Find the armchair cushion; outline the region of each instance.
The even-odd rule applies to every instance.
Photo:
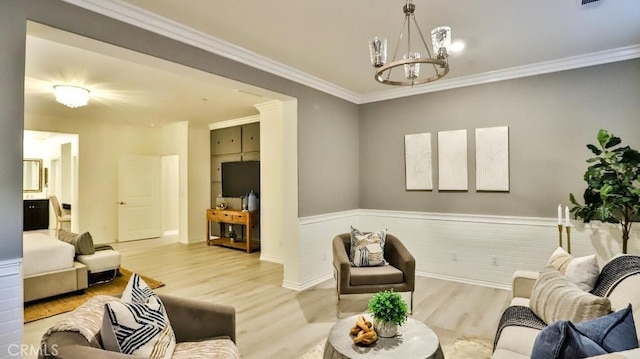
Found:
[[[384,253],[386,230],[364,234],[357,229],[351,227],[351,237],[350,260],[353,267],[363,267],[380,266],[385,264]]]
[[[352,267],[350,272],[351,276],[351,285],[367,285],[390,284],[403,283],[404,277],[402,271],[390,265],[382,265],[384,266],[370,267]]]
[[[178,343],[173,354],[172,359],[240,359],[241,357],[237,348],[233,342],[229,339],[222,338],[215,340],[208,340],[204,342],[190,342]]]

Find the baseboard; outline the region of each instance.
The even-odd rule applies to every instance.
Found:
[[[284,264],[284,260],[281,258],[265,255],[264,256],[261,252],[260,259],[261,261],[274,262],[272,263]]]
[[[507,290],[511,290],[511,286],[503,283],[492,282],[452,276],[440,274],[423,272],[418,272],[417,270],[416,275],[417,276],[438,279],[456,282],[466,284],[476,285],[481,286],[499,289]]]
[[[415,275],[421,277],[431,278],[461,283],[505,290],[511,290],[511,286],[501,283],[478,280],[474,280],[472,279],[433,273],[422,272],[416,271]],[[283,281],[282,286],[285,288],[300,291],[308,289],[325,281],[333,278],[333,274],[329,273],[306,283],[300,284],[287,281]]]
[[[310,288],[329,279],[333,278],[333,274],[330,273],[306,282],[301,284],[283,280],[282,287],[293,290],[298,291],[302,291]]]

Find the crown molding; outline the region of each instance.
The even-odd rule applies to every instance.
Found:
[[[261,113],[265,111],[272,110],[282,110],[283,106],[283,102],[279,100],[272,100],[274,101],[270,101],[254,105],[255,108]]]
[[[205,50],[235,61],[304,85],[356,104],[363,104],[470,86],[568,70],[626,60],[640,58],[640,45],[635,45],[516,67],[467,76],[441,80],[431,83],[414,87],[398,88],[367,94],[358,94],[243,48],[135,6],[119,0],[61,0],[63,1],[170,38]]]
[[[359,104],[375,102],[421,94],[458,88],[507,80],[557,72],[626,60],[640,58],[640,45],[634,45],[625,47],[559,59],[527,65],[515,67],[473,75],[449,79],[418,86],[383,91],[361,96]]]
[[[63,1],[106,16],[196,47],[258,69],[287,79],[354,103],[359,103],[360,95],[331,83],[238,46],[184,25],[133,5],[117,0],[61,0]]]
[[[231,127],[248,124],[258,122],[260,121],[260,115],[253,115],[249,116],[230,120],[211,123],[208,126],[210,130],[214,130]]]

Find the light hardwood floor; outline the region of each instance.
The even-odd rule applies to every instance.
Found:
[[[336,300],[334,279],[328,280],[310,289],[300,292],[282,288],[283,272],[282,265],[259,260],[259,253],[247,254],[241,251],[199,243],[188,245],[177,243],[172,237],[112,244],[122,255],[122,267],[151,277],[167,284],[156,292],[235,306],[237,313],[237,344],[244,359],[287,358],[296,359],[323,340],[336,320]],[[422,277],[417,277],[413,318],[425,322],[438,334],[444,348],[460,337],[493,339],[500,314],[509,302],[510,295],[509,291]],[[43,332],[66,314],[24,324],[24,343],[37,345]],[[365,311],[370,295],[342,296],[340,304],[341,318]]]

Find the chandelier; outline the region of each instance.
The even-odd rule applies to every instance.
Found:
[[[404,23],[396,45],[391,62],[387,62],[387,40],[376,37],[369,42],[369,47],[371,62],[375,69],[375,79],[380,83],[399,86],[411,86],[435,81],[443,77],[449,72],[448,51],[451,45],[451,28],[447,26],[441,26],[434,28],[431,32],[431,38],[433,45],[433,55],[429,49],[414,15],[415,7],[411,0],[407,0],[403,7],[404,17]],[[421,41],[417,43],[416,47],[412,46],[412,36],[416,37],[411,26],[412,21]],[[404,72],[398,71],[393,74],[393,70],[403,66]],[[401,48],[405,50],[398,55]],[[426,49],[426,57],[424,52],[420,53]]]
[[[89,100],[89,95],[90,91],[84,88],[70,85],[58,85],[54,86],[55,100],[71,108],[75,108],[87,105]]]

